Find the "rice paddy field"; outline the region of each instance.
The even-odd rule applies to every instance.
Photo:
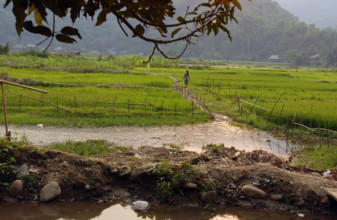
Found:
[[[212,67],[211,69],[190,69],[191,80],[189,88],[196,96],[204,98],[211,111],[225,114],[231,116],[237,121],[249,124],[267,130],[274,125],[287,126],[289,118],[310,127],[315,127],[328,128],[337,131],[337,70],[317,69],[255,68]],[[182,76],[184,69],[151,69],[151,71],[160,73],[164,75],[173,75],[182,82]],[[240,103],[245,109],[253,113],[249,116],[240,112],[237,105],[237,97],[243,100],[264,108],[270,110],[274,109],[271,115],[269,111],[265,111],[248,104]],[[254,117],[255,114],[269,118],[269,122],[259,117]]]
[[[29,124],[42,123],[63,126],[101,126],[124,125],[161,125],[166,124],[177,125],[204,122],[210,120],[210,116],[195,108],[191,102],[186,100],[175,88],[174,77],[182,85],[184,72],[188,67],[191,77],[189,91],[204,102],[211,111],[227,115],[237,121],[267,130],[277,127],[287,127],[289,119],[313,128],[320,127],[337,131],[337,71],[333,69],[293,69],[284,64],[270,65],[266,63],[252,64],[227,63],[222,66],[220,61],[216,62],[207,62],[197,65],[195,61],[186,60],[173,62],[161,59],[157,59],[147,65],[142,63],[145,58],[139,56],[117,57],[81,57],[51,56],[44,58],[21,57],[16,55],[6,57],[0,55],[0,74],[13,78],[34,80],[29,85],[48,91],[48,95],[43,95],[12,86],[5,85],[7,97],[9,122],[16,124]],[[58,109],[40,101],[32,100],[23,96],[33,97],[69,109],[71,113]],[[242,112],[238,107],[238,97],[242,108],[252,113]],[[248,102],[266,109],[273,110],[272,113],[244,102]]]

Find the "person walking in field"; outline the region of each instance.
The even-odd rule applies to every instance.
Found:
[[[188,86],[188,85],[190,78],[189,72],[187,69],[183,77],[184,78],[185,90]]]

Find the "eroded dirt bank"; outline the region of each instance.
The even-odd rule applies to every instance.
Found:
[[[202,207],[211,204],[222,206],[231,205],[245,207],[254,207],[298,212],[298,210],[316,213],[337,212],[337,202],[328,196],[324,188],[337,188],[337,170],[333,170],[329,178],[323,178],[320,171],[301,169],[291,166],[290,161],[284,161],[273,155],[264,151],[243,152],[230,148],[211,148],[201,154],[176,149],[144,147],[133,149],[116,150],[108,155],[100,158],[86,158],[57,151],[42,152],[35,147],[15,149],[16,166],[26,164],[31,176],[35,176],[36,182],[31,178],[24,181],[24,189],[16,199],[10,198],[6,193],[2,195],[1,200],[16,202],[24,201],[39,202],[39,197],[42,187],[53,180],[59,183],[62,193],[56,200],[60,201],[94,199],[100,202],[115,202],[120,199],[131,202],[139,199],[148,201],[152,206],[160,203],[191,207]],[[258,197],[244,193],[242,188],[248,185],[263,191],[265,195]],[[157,185],[165,186],[164,179],[175,187],[165,187],[171,191],[166,193],[164,186],[160,189]],[[164,175],[176,176],[179,181],[171,182]],[[163,159],[167,159],[165,164],[170,166],[163,166]],[[184,174],[177,177],[177,173]]]

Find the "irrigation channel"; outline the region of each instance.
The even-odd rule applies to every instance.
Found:
[[[268,220],[272,219],[277,220],[285,220],[290,219],[292,220],[304,218],[298,217],[303,215],[305,219],[326,220],[331,220],[335,219],[335,216],[316,216],[299,213],[290,213],[275,211],[245,209],[233,207],[208,211],[198,208],[184,208],[184,209],[168,207],[152,207],[148,212],[136,212],[131,209],[129,205],[117,204],[113,205],[109,204],[100,204],[93,202],[74,202],[72,203],[61,203],[39,204],[20,204],[20,206],[13,204],[1,204],[0,209],[0,213],[1,219],[12,220],[33,220],[37,219],[42,220],[57,220],[64,219],[87,220],[108,220],[112,219],[125,220],[138,220],[142,219],[151,220],[243,220],[247,219],[254,220]]]

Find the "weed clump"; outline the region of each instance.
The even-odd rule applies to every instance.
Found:
[[[175,193],[179,191],[180,187],[188,181],[193,179],[197,176],[198,172],[192,165],[186,162],[182,163],[178,168],[174,169],[171,163],[167,160],[163,160],[162,162],[155,167],[148,170],[146,172],[153,174],[157,176],[157,181],[155,189],[156,193],[160,200],[164,201],[166,200]]]

